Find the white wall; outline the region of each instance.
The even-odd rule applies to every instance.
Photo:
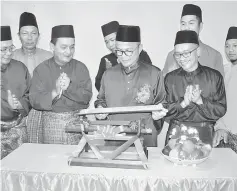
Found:
[[[52,27],[56,25],[69,24],[73,24],[76,37],[76,47],[75,58],[85,63],[89,70],[93,83],[99,67],[100,58],[109,52],[106,50],[100,26],[112,20],[118,20],[120,24],[135,25],[139,25],[141,29],[142,40],[143,46],[150,56],[154,65],[158,66],[162,69],[168,52],[172,49],[176,32],[179,30],[179,21],[183,5],[187,3],[193,3],[198,5],[202,8],[204,27],[200,36],[202,41],[220,51],[223,56],[225,63],[224,46],[224,42],[226,37],[227,31],[230,26],[237,26],[237,2],[226,2],[222,1],[216,2],[204,2],[193,1],[187,2],[171,1],[167,2],[157,1],[150,2],[140,1],[117,1],[110,2],[106,1],[102,2],[94,1],[83,2],[77,1],[66,2],[46,1],[35,1],[31,2],[15,1],[3,1],[1,4],[1,25],[9,25],[11,26],[14,43],[19,49],[20,43],[17,35],[19,24],[19,18],[21,13],[25,11],[34,13],[36,15],[41,36],[38,46],[45,49],[49,50],[49,44]],[[97,94],[95,87],[93,87],[94,96],[90,106],[92,107]]]

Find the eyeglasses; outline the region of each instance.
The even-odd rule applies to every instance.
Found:
[[[182,55],[185,59],[186,58],[190,57],[192,52],[196,50],[198,47],[197,47],[191,51],[182,53],[181,54],[179,53],[174,53],[173,55],[175,59],[180,59]]]
[[[139,46],[139,45],[133,50],[129,50],[125,51],[121,50],[115,50],[115,52],[117,55],[118,56],[122,56],[124,54],[127,56],[132,56],[134,52]]]
[[[12,46],[8,47],[1,48],[1,53],[6,54],[7,52],[8,51],[12,53],[13,52],[17,49],[16,48],[13,44]]]

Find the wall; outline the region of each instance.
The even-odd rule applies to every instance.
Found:
[[[154,64],[162,69],[168,52],[173,49],[173,45],[176,32],[179,30],[179,21],[183,5],[187,3],[193,3],[198,5],[202,8],[204,27],[200,36],[202,41],[220,51],[223,56],[225,63],[224,46],[224,42],[226,37],[227,31],[230,26],[237,26],[237,2],[223,2],[225,1],[214,2],[194,1],[190,2],[168,1],[169,2],[155,1],[146,2],[144,1],[99,1],[90,1],[86,2],[74,1],[69,2],[45,1],[24,2],[22,1],[3,1],[1,4],[1,25],[9,25],[11,26],[14,43],[19,49],[20,43],[17,35],[19,24],[19,18],[21,13],[25,11],[31,12],[36,15],[41,35],[38,46],[45,49],[49,50],[49,44],[52,27],[56,25],[69,24],[73,24],[76,37],[76,47],[75,58],[85,63],[89,70],[93,83],[99,67],[100,58],[109,52],[106,50],[100,26],[112,20],[116,20],[123,24],[140,26],[143,46],[150,56]],[[91,107],[93,107],[93,103],[97,95],[96,87],[93,87],[94,94],[91,103]]]

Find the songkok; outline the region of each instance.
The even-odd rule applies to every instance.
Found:
[[[117,32],[119,25],[120,24],[116,21],[112,21],[106,24],[101,26],[102,32],[104,37],[115,32]]]
[[[138,26],[132,26],[124,25],[120,25],[118,29],[116,37],[116,41],[129,42],[141,42],[140,33],[140,27]]]
[[[5,41],[12,40],[11,31],[10,26],[1,26],[1,41]]]
[[[237,27],[232,26],[232,27],[229,28],[228,33],[226,39],[226,41],[230,39],[237,39]]]
[[[186,15],[195,15],[200,18],[201,22],[202,20],[202,11],[200,7],[196,5],[190,4],[185,4],[183,8],[182,14],[181,18],[182,17]]]
[[[189,43],[193,43],[199,45],[198,36],[196,32],[194,31],[185,30],[183,31],[179,31],[176,33],[176,37],[174,46],[178,44]]]
[[[67,38],[75,38],[74,34],[74,30],[72,25],[59,25],[57,26],[56,26],[52,28],[51,39],[56,38],[66,37]]]
[[[20,18],[19,27],[19,32],[21,28],[21,27],[26,26],[34,26],[38,29],[37,21],[35,15],[31,13],[27,12],[25,12],[21,14]]]

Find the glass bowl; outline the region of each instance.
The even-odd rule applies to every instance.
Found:
[[[195,165],[201,163],[206,160],[209,156],[212,150],[212,133],[210,133],[210,129],[205,127],[200,127],[186,126],[182,124],[182,125],[176,127],[172,129],[170,133],[168,142],[166,146],[162,149],[162,155],[168,160],[176,164],[181,165]]]

